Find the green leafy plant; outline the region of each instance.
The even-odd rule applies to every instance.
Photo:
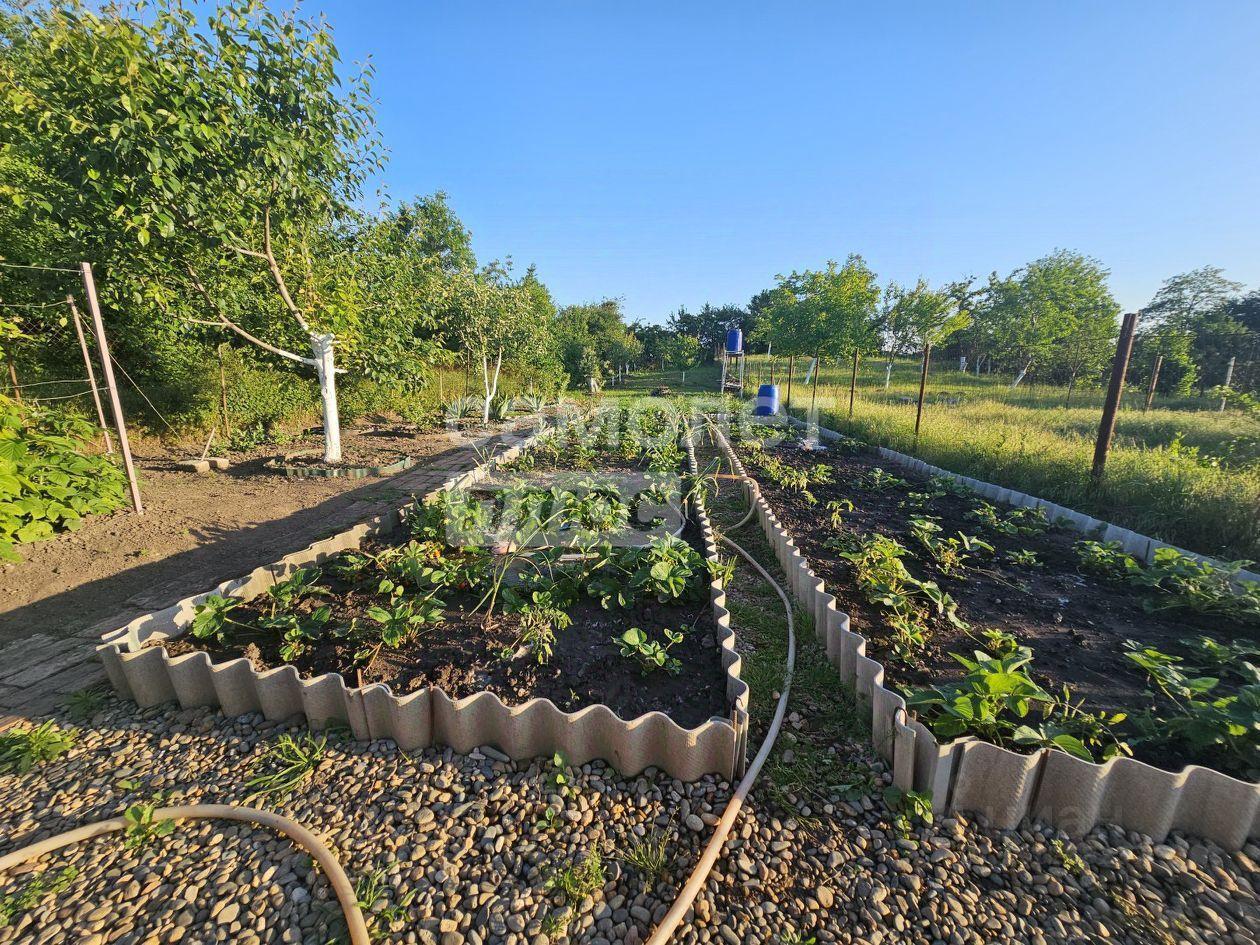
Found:
[[[302,657],[319,638],[331,617],[331,608],[325,604],[309,614],[281,613],[260,618],[257,623],[257,629],[274,633],[280,637],[281,643],[279,650],[281,658],[287,662],[291,662]]]
[[[237,628],[252,630],[251,626],[232,619],[230,615],[244,605],[244,601],[238,598],[214,594],[196,606],[190,632],[194,638],[202,640],[211,640],[220,645],[226,645]]]
[[[912,833],[916,821],[930,826],[933,821],[932,793],[903,790],[891,784],[884,789],[883,799],[893,816],[893,828],[904,839]]]
[[[1066,872],[1075,876],[1083,876],[1090,872],[1088,865],[1080,855],[1073,850],[1069,849],[1062,840],[1056,838],[1051,841],[1052,848]]]
[[[1025,536],[1042,534],[1049,530],[1050,524],[1043,509],[1039,507],[1020,507],[1009,510],[1004,516],[994,505],[980,500],[969,514],[969,517],[996,532],[1008,536]]]
[[[1039,568],[1043,566],[1035,551],[1025,549],[1008,550],[1003,556],[1003,560],[1011,564],[1028,568]]]
[[[889,491],[893,489],[908,486],[907,481],[889,474],[881,467],[876,466],[858,480],[858,485],[872,492],[881,493]]]
[[[682,669],[681,661],[668,655],[668,651],[683,640],[683,634],[667,628],[661,631],[667,641],[663,646],[659,641],[651,640],[646,632],[639,628],[633,627],[624,632],[621,636],[613,639],[620,647],[621,655],[635,660],[645,675],[662,668],[671,675],[677,675]]]
[[[124,844],[128,849],[139,850],[153,845],[174,832],[177,823],[172,819],[154,820],[155,814],[159,803],[136,803],[128,807],[124,813],[126,824],[124,831]]]
[[[119,467],[105,457],[92,455],[87,449],[95,431],[83,420],[56,410],[21,404],[0,394],[0,561],[20,561],[16,548],[19,544],[47,539],[61,531],[77,531],[87,516],[110,512],[122,507],[125,500],[125,481]]]
[[[571,617],[563,611],[554,607],[531,604],[521,611],[519,642],[531,651],[538,664],[547,664],[552,657],[556,630],[566,630],[572,623]]]
[[[407,917],[407,912],[416,895],[416,890],[408,890],[402,893],[394,904],[387,901],[390,888],[385,870],[377,870],[361,876],[356,880],[354,888],[357,905],[364,915],[370,937],[374,940],[387,938],[394,928]]]
[[[1033,681],[1026,668],[1032,660],[1032,650],[1020,646],[1012,653],[996,657],[977,649],[972,660],[957,654],[950,654],[967,673],[956,683],[910,692],[906,705],[920,713],[925,723],[941,738],[952,738],[967,734],[979,736],[1000,746],[1045,747],[1060,750],[1088,761],[1095,761],[1095,753],[1105,759],[1129,752],[1128,745],[1114,734],[1111,727],[1125,720],[1124,714],[1087,713],[1072,701],[1066,686],[1061,697],[1052,696]],[[1036,708],[1040,717],[1030,714]]]
[[[77,739],[77,732],[72,729],[63,729],[50,720],[35,726],[16,726],[0,734],[0,773],[26,773],[36,766],[56,759],[71,749]]]
[[[545,882],[545,889],[561,893],[566,903],[570,906],[578,904],[601,889],[606,880],[600,853],[596,850],[592,850],[585,855],[572,860],[552,872]]]
[[[440,624],[445,618],[443,613],[444,603],[430,595],[394,602],[391,607],[373,606],[366,611],[370,624],[359,621],[353,623],[347,634],[360,645],[354,656],[356,664],[369,665],[382,648],[396,649],[410,643],[422,629]]]
[[[6,928],[20,915],[39,906],[48,895],[59,895],[67,890],[78,876],[78,869],[73,866],[67,866],[51,877],[45,872],[38,872],[29,877],[20,890],[0,897],[0,928]]]
[[[1145,673],[1166,702],[1134,718],[1142,741],[1153,743],[1179,743],[1196,752],[1212,750],[1221,754],[1230,768],[1252,779],[1260,766],[1260,683],[1252,683],[1239,687],[1236,692],[1226,693],[1219,677],[1194,675],[1196,669],[1181,658],[1132,641],[1125,641],[1126,656]]]
[[[288,578],[274,583],[264,593],[275,609],[287,610],[292,608],[300,601],[309,597],[327,595],[331,593],[327,588],[320,586],[318,582],[322,577],[322,570],[314,567],[296,569]]]
[[[839,500],[832,500],[827,502],[825,508],[828,513],[829,521],[832,527],[837,529],[841,527],[843,523],[843,513],[854,511],[854,505],[852,501],[848,499],[841,499]]]
[[[327,744],[326,736],[317,737],[307,732],[296,738],[289,734],[283,734],[259,756],[253,767],[253,772],[246,784],[251,796],[286,795],[308,782],[314,775],[323,760]]]
[[[941,573],[947,576],[954,576],[964,571],[975,552],[993,553],[994,549],[992,545],[978,538],[959,532],[956,537],[944,538],[940,536],[942,529],[937,522],[924,518],[914,518],[909,521],[912,534],[929,554]]]

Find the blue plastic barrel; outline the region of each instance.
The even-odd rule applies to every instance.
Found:
[[[726,352],[730,354],[738,354],[742,353],[742,330],[738,329],[729,329],[726,334]]]
[[[779,393],[778,386],[774,384],[761,384],[758,391],[753,412],[753,416],[772,416],[778,414],[779,404]]]

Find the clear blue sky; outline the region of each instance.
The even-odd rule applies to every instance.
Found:
[[[345,59],[373,56],[380,128],[391,153],[385,181],[394,199],[443,189],[470,230],[481,260],[511,255],[520,268],[533,261],[561,304],[622,296],[630,316],[660,320],[680,304],[743,302],[781,273],[860,251],[884,280],[947,279],[1010,269],[1061,246],[1097,256],[1112,270],[1112,287],[1124,308],[1141,306],[1166,276],[1210,263],[1252,287],[1260,285],[1260,2],[1185,2],[796,3],[424,2],[417,0],[308,0],[303,9],[328,13]]]

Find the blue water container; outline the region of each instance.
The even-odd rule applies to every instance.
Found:
[[[729,354],[742,354],[742,330],[738,329],[729,329],[726,334],[726,352]]]
[[[758,391],[753,412],[753,416],[773,416],[778,413],[779,405],[779,393],[778,386],[774,384],[761,384]]]

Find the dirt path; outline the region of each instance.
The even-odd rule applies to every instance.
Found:
[[[399,503],[412,493],[428,491],[456,471],[476,464],[474,451],[444,431],[415,437],[416,467],[394,477],[377,479],[287,479],[265,470],[261,456],[234,465],[228,472],[201,476],[175,470],[169,455],[139,455],[146,512],[142,517],[124,512],[91,520],[79,532],[22,548],[24,562],[0,567],[0,716],[31,713],[100,677],[90,649],[100,632],[269,562]]]

